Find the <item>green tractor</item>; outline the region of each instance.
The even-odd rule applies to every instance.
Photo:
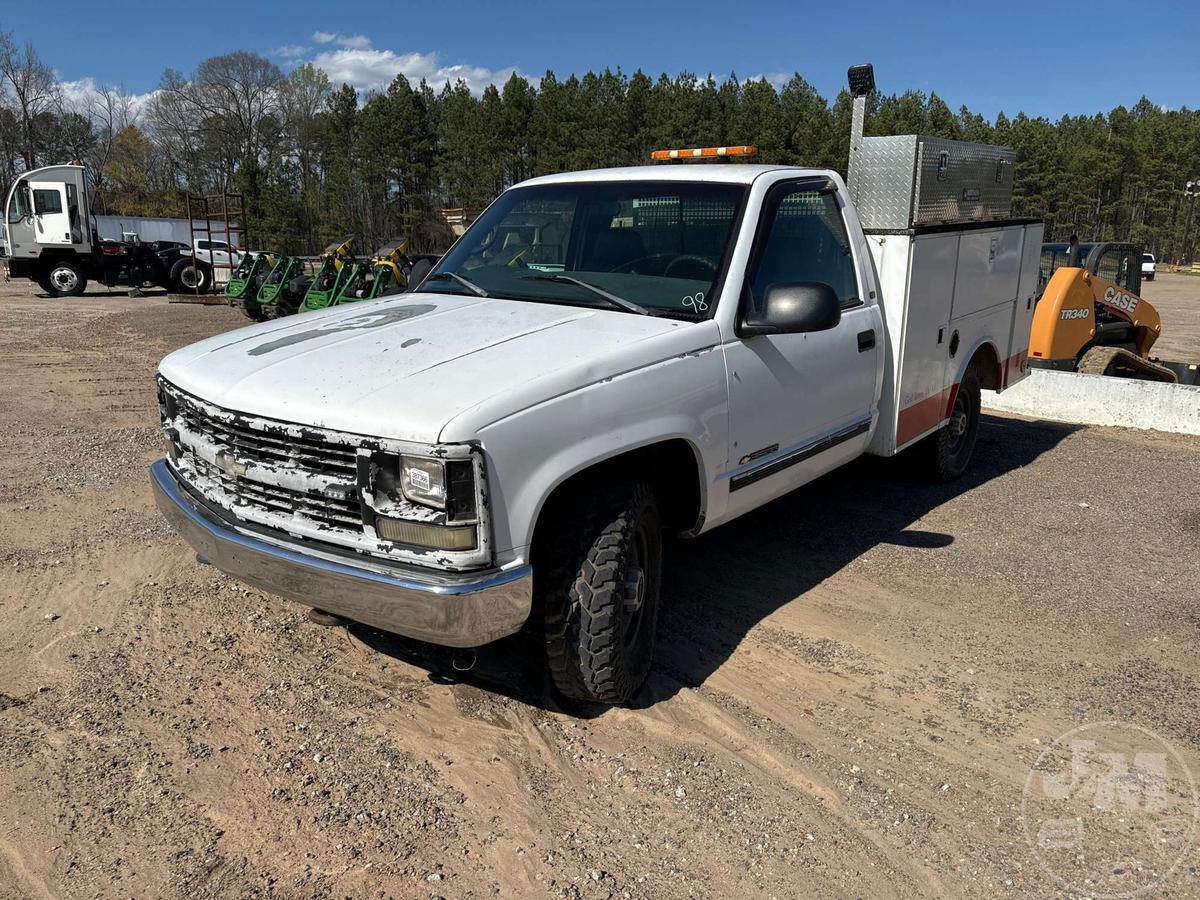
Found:
[[[230,304],[241,309],[252,319],[260,321],[403,292],[436,262],[437,257],[420,255],[414,259],[407,255],[408,239],[396,239],[377,251],[368,261],[355,259],[352,250],[353,238],[326,247],[321,257],[317,273],[311,277],[305,274],[305,258],[294,256],[275,257],[262,253],[244,259],[235,272],[226,291]]]
[[[294,256],[285,256],[280,258],[263,281],[257,295],[257,303],[264,313],[264,317],[272,319],[297,313],[300,309],[307,283],[303,273],[304,263],[301,258]]]
[[[352,252],[353,238],[349,238],[342,242],[329,245],[322,254],[321,264],[306,292],[301,307],[304,312],[326,308],[341,302],[340,293],[345,283],[360,264],[355,260]]]
[[[242,310],[247,316],[259,322],[266,318],[261,308],[258,298],[260,287],[270,272],[274,271],[276,263],[272,255],[264,252],[247,252],[242,257],[225,288],[224,294],[231,306]]]
[[[403,292],[408,287],[408,274],[411,268],[411,262],[406,254],[408,239],[397,239],[377,251],[369,262],[354,262],[343,279],[334,303],[345,303]]]

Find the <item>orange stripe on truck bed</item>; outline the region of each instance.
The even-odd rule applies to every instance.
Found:
[[[928,431],[950,416],[960,385],[956,382],[939,392],[901,410],[898,417],[896,436],[896,447],[901,446]],[[1005,360],[996,375],[1001,387],[1008,387],[1027,375],[1029,369],[1027,351],[1022,350]]]
[[[1028,357],[1027,350],[1022,350],[1005,360],[1002,365],[1001,382],[1002,386],[1006,387],[1017,382],[1027,374],[1028,368]]]
[[[898,417],[896,436],[896,447],[901,446],[933,428],[949,416],[948,410],[952,405],[958,389],[958,383],[901,410]]]

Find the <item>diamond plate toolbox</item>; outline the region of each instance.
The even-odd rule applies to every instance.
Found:
[[[879,231],[906,230],[915,226],[999,220],[1011,217],[1015,151],[1010,148],[915,135],[864,138],[860,150],[851,154],[848,186],[864,229]]]

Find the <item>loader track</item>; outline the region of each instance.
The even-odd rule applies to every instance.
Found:
[[[1089,374],[1133,378],[1161,382],[1174,383],[1178,381],[1176,374],[1170,369],[1160,366],[1145,359],[1126,349],[1115,347],[1094,347],[1084,354],[1077,364],[1076,371],[1085,374]]]

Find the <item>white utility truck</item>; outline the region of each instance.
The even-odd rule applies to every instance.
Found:
[[[1004,149],[915,137],[862,138],[863,100],[874,84],[867,67],[851,69],[856,105],[849,186],[833,171],[746,164],[675,164],[568,173],[532,179],[502,193],[413,292],[234,331],[183,348],[161,361],[159,387],[167,457],[151,469],[159,508],[202,558],[248,583],[323,611],[326,620],[350,619],[448,647],[473,648],[527,628],[542,643],[556,690],[575,699],[622,703],[649,671],[659,605],[663,533],[701,535],[865,453],[889,456],[913,446],[941,479],[962,474],[977,442],[981,388],[1002,390],[1024,376],[1042,233],[1041,222],[1010,219],[1013,153]],[[724,149],[668,152],[677,157],[722,155]]]

